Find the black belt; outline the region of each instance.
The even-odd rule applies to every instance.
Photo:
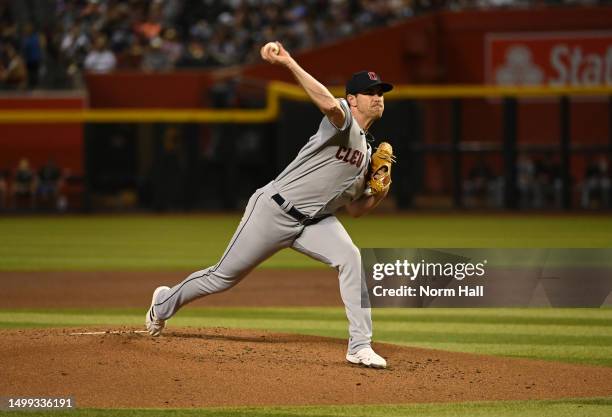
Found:
[[[302,213],[294,207],[292,206],[286,213],[290,215],[300,223],[306,226],[318,223],[325,218],[330,216],[328,215],[317,218],[311,218]],[[271,197],[282,209],[286,201],[281,195],[277,193]]]

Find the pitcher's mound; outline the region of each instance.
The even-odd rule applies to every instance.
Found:
[[[113,333],[85,335],[73,334],[105,329],[58,329],[2,331],[0,339],[0,394],[23,397],[72,396],[78,407],[194,407],[236,405],[367,404],[495,400],[542,399],[606,396],[612,395],[612,368],[607,368],[436,351],[378,343],[373,347],[390,362],[387,370],[378,370],[349,365],[344,359],[346,342],[338,339],[231,329],[172,329],[157,339],[128,328],[122,328]]]

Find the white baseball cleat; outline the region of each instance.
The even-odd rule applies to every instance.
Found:
[[[165,320],[158,319],[155,315],[154,310],[154,305],[156,301],[157,296],[161,291],[166,290],[171,288],[165,286],[161,286],[156,288],[153,294],[150,309],[146,312],[145,323],[146,328],[150,335],[156,337],[160,335],[165,326]]]
[[[386,368],[387,364],[386,360],[375,352],[371,347],[365,347],[353,354],[347,352],[346,359],[347,361],[353,364],[360,364],[368,367],[377,368],[381,369]]]

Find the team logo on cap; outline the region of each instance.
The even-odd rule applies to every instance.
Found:
[[[377,74],[374,72],[368,72],[368,75],[371,80],[376,81],[378,78]]]

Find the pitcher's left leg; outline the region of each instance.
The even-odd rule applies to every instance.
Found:
[[[291,246],[296,250],[333,267],[339,271],[339,282],[341,297],[344,303],[349,326],[350,335],[348,349],[349,354],[355,354],[365,348],[370,348],[372,333],[371,308],[361,308],[361,258],[359,250],[353,243],[349,235],[336,217],[331,216],[316,224],[305,227],[301,234]]]

